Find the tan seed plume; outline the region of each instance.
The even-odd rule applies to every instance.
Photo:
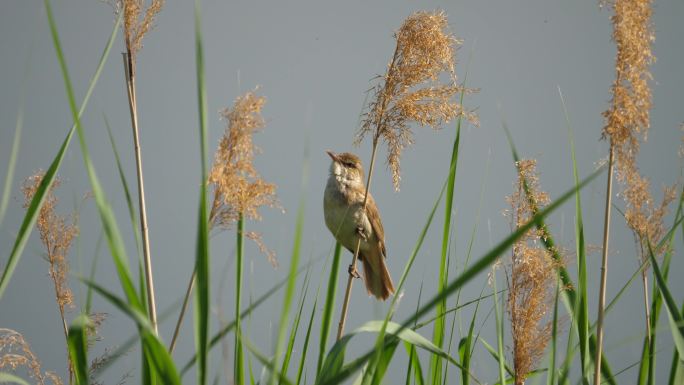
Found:
[[[514,243],[509,278],[508,308],[513,342],[513,356],[516,385],[522,384],[541,358],[550,339],[553,323],[548,318],[554,298],[557,270],[562,265],[543,244],[544,231],[533,227]],[[535,160],[522,160],[516,163],[518,174],[514,193],[506,199],[512,208],[507,213],[515,230],[525,225],[533,218],[535,211],[549,203],[549,196],[540,189]],[[526,182],[528,191],[524,191]]]
[[[44,385],[48,383],[55,385],[63,385],[62,380],[53,372],[43,372],[41,366],[40,362],[28,343],[20,333],[14,330],[5,328],[0,328],[0,371],[5,371],[9,370],[13,372],[21,367],[25,368],[29,376],[35,380],[40,385]]]
[[[655,247],[663,233],[663,219],[667,212],[667,207],[675,198],[675,187],[666,187],[660,204],[656,203],[651,194],[649,180],[640,174],[637,164],[637,158],[640,148],[640,143],[647,140],[647,135],[650,124],[649,117],[652,104],[652,95],[649,83],[652,78],[649,67],[656,60],[650,48],[655,38],[651,19],[652,13],[652,0],[617,0],[613,2],[607,2],[613,9],[614,13],[611,19],[613,26],[613,39],[617,45],[616,66],[616,77],[611,88],[612,98],[610,108],[603,113],[605,120],[603,136],[609,139],[614,153],[618,181],[623,184],[624,190],[621,194],[626,204],[625,214],[627,223],[634,233],[640,246],[642,256],[646,259],[649,242]],[[657,254],[663,250],[656,250]]]
[[[214,157],[214,162],[208,178],[208,183],[214,187],[214,197],[210,215],[210,220],[212,227],[231,227],[239,218],[240,214],[249,219],[260,220],[261,216],[258,210],[261,206],[280,207],[275,193],[276,185],[263,180],[256,170],[253,164],[254,155],[259,151],[253,143],[252,135],[264,128],[265,124],[261,111],[265,103],[265,98],[258,96],[253,92],[249,92],[237,98],[232,108],[227,108],[221,111],[221,116],[227,123],[226,129]],[[253,232],[247,232],[243,235],[257,243],[261,251],[265,253],[272,264],[277,265],[274,252],[268,249],[261,240],[260,234]]]
[[[142,39],[153,26],[156,15],[160,12],[164,4],[164,0],[152,0],[146,8],[145,4],[145,0],[118,0],[117,7],[119,10],[123,10],[124,14],[123,27],[125,40],[127,49],[130,54],[133,58],[142,47]]]
[[[400,157],[403,149],[413,143],[413,134],[409,125],[413,123],[437,129],[457,116],[462,116],[477,125],[477,116],[464,108],[455,100],[455,96],[462,91],[469,92],[473,91],[457,85],[455,71],[455,51],[461,43],[449,30],[447,18],[443,11],[429,12],[420,11],[409,16],[395,34],[396,44],[395,52],[381,81],[373,89],[372,100],[366,108],[361,127],[356,135],[355,143],[359,144],[367,134],[372,134],[374,143],[381,138],[386,143],[388,150],[387,161],[391,169],[395,188],[399,189],[400,177]],[[444,83],[441,78],[449,78]]]
[[[69,218],[56,214],[57,199],[53,192],[61,183],[59,179],[55,179],[47,194],[45,201],[39,213],[36,225],[39,231],[41,241],[45,248],[49,265],[49,276],[53,280],[56,300],[62,315],[73,302],[73,294],[68,285],[69,264],[67,258],[68,253],[72,243],[78,232],[75,215]],[[24,197],[24,208],[28,208],[44,176],[44,172],[39,172],[27,178],[23,183],[22,190]]]

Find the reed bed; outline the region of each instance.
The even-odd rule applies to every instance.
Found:
[[[209,121],[200,2],[195,2],[195,51],[200,165],[197,180],[198,199],[196,233],[181,235],[197,245],[188,285],[178,290],[183,305],[168,314],[176,322],[172,335],[157,327],[167,312],[157,313],[156,296],[152,271],[136,93],[136,65],[144,37],[163,14],[164,1],[115,0],[116,20],[81,105],[77,105],[67,62],[50,0],[44,0],[47,22],[61,72],[73,124],[48,168],[27,178],[22,188],[26,212],[0,277],[0,301],[35,229],[43,246],[64,337],[67,373],[63,376],[45,369],[21,332],[0,326],[0,383],[104,384],[103,372],[139,343],[139,378],[143,384],[219,383],[240,384],[380,384],[384,383],[429,384],[540,383],[544,377],[548,385],[582,383],[681,384],[684,379],[684,313],[669,285],[676,236],[684,227],[684,191],[678,183],[665,187],[661,202],[653,200],[648,177],[640,173],[637,155],[646,138],[652,101],[650,65],[655,61],[650,49],[654,38],[651,0],[617,0],[605,3],[612,9],[613,37],[617,47],[616,78],[610,89],[613,98],[605,114],[604,136],[609,142],[608,164],[582,177],[577,166],[573,130],[568,123],[573,171],[562,194],[552,197],[542,191],[536,160],[521,158],[508,128],[514,191],[506,198],[511,231],[480,256],[471,256],[479,226],[479,209],[466,250],[454,250],[456,220],[467,221],[454,213],[457,184],[474,185],[473,181],[457,180],[462,127],[479,125],[475,110],[466,106],[474,89],[466,85],[467,73],[457,78],[456,55],[460,43],[443,11],[420,11],[407,16],[394,35],[394,47],[388,65],[372,85],[357,132],[350,132],[350,144],[371,139],[370,164],[361,208],[366,211],[378,153],[384,150],[394,189],[400,189],[402,153],[415,142],[414,128],[427,125],[452,142],[451,153],[442,170],[443,184],[423,187],[424,198],[432,204],[424,219],[413,220],[421,226],[388,305],[379,318],[364,314],[364,324],[346,331],[346,315],[355,308],[350,302],[360,244],[353,250],[344,299],[337,301],[344,249],[338,242],[322,261],[301,262],[306,236],[304,220],[310,199],[301,191],[289,259],[265,246],[261,235],[247,228],[261,219],[261,207],[282,208],[274,184],[264,180],[255,165],[255,132],[265,139],[270,132],[261,132],[270,121],[261,114],[267,100],[259,89],[243,94],[219,114],[226,126],[210,163],[208,136]],[[105,117],[136,244],[142,250],[137,269],[131,269],[121,229],[93,161],[81,118],[119,31],[123,33],[126,89],[132,129],[137,182],[137,211],[108,121]],[[73,137],[77,136],[94,203],[119,287],[116,291],[95,280],[96,259],[89,278],[70,274],[72,244],[78,235],[78,215],[59,215],[54,191],[62,182],[57,176]],[[636,333],[643,345],[636,378],[626,378],[604,350],[605,318],[638,276],[642,279],[644,308],[645,330]],[[613,206],[617,206],[634,237],[639,267],[606,304],[608,243]],[[581,191],[608,172],[601,278],[587,274],[589,247],[585,240]],[[212,324],[212,233],[235,230],[235,256],[225,252],[213,257],[234,262],[235,274],[220,294],[234,298],[233,319]],[[397,312],[407,280],[417,275],[415,264],[440,218],[439,270],[424,275],[436,278],[436,292],[421,289],[410,315],[401,320]],[[245,238],[253,241],[273,267],[283,266],[283,278],[256,299],[244,286]],[[92,296],[99,296],[132,324],[132,339],[93,358],[93,347],[106,316],[92,311]],[[279,316],[273,325],[271,347],[258,346],[253,340],[252,316],[274,297]],[[547,220],[574,197],[574,252],[568,252]],[[173,356],[188,308],[193,305],[194,351],[189,361]],[[20,144],[21,122],[19,118],[7,173],[13,175]],[[672,359],[668,379],[655,377],[656,360]],[[224,355],[222,371],[211,367],[219,343],[233,355]],[[84,307],[75,309],[73,284],[88,291]],[[11,188],[6,186],[0,205],[1,224]],[[656,335],[673,340],[671,349],[656,346]],[[597,295],[599,314],[592,318],[587,305]],[[670,323],[667,329],[657,329],[663,308]],[[479,287],[480,295],[466,299],[464,287]],[[612,202],[614,176],[622,203]],[[330,336],[336,314],[340,316],[335,340]],[[592,281],[601,282],[597,294],[590,290]],[[496,343],[489,344],[486,334],[496,335]],[[489,271],[489,282],[476,281]],[[304,185],[309,164],[302,165]],[[465,308],[472,311],[470,319],[463,318]],[[127,372],[118,383],[131,381]],[[484,204],[484,180],[479,203]],[[491,360],[476,360],[486,353]]]

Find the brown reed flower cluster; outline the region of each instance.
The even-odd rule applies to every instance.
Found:
[[[45,247],[49,264],[49,274],[54,284],[55,296],[63,321],[65,308],[73,304],[73,296],[68,284],[68,278],[69,266],[67,258],[68,252],[74,239],[79,232],[74,214],[69,218],[57,214],[55,209],[58,201],[53,191],[62,183],[56,178],[52,185],[49,189],[43,205],[39,213],[36,225],[39,231],[41,241]],[[22,191],[25,199],[23,208],[28,208],[44,176],[44,172],[38,172],[24,181]]]
[[[145,0],[118,0],[117,9],[122,9],[124,13],[123,27],[125,40],[127,49],[130,54],[133,58],[142,46],[142,40],[145,35],[152,27],[156,16],[161,10],[164,4],[164,0],[151,0],[151,2],[145,9]]]
[[[42,372],[41,363],[31,349],[28,343],[21,334],[14,330],[5,328],[0,328],[0,371],[10,370],[14,372],[21,367],[26,368],[28,375],[35,380],[38,384],[43,385],[49,382],[55,385],[63,385],[61,380],[54,372]]]
[[[254,92],[249,92],[236,99],[232,109],[227,108],[221,111],[221,117],[227,121],[226,129],[217,149],[213,165],[208,178],[208,183],[214,186],[214,197],[210,217],[211,226],[226,228],[237,222],[241,215],[248,219],[257,220],[262,219],[257,209],[262,206],[275,207],[280,207],[275,193],[276,185],[263,180],[256,170],[253,164],[254,155],[258,150],[253,143],[252,135],[264,128],[265,123],[260,111],[265,103],[265,98],[257,96]],[[246,237],[256,242],[261,251],[265,253],[272,264],[276,265],[275,254],[265,246],[261,240],[260,234],[252,232],[244,232]]]
[[[388,148],[387,161],[392,171],[394,187],[398,190],[400,181],[400,158],[402,150],[413,143],[413,134],[409,126],[412,122],[437,129],[455,117],[462,116],[477,125],[477,118],[475,114],[463,108],[454,97],[459,93],[473,91],[457,85],[455,70],[455,50],[461,43],[449,30],[446,14],[440,11],[434,12],[419,11],[409,16],[395,34],[396,46],[394,54],[382,79],[373,89],[374,94],[366,109],[361,127],[356,135],[355,142],[357,146],[367,134],[372,134],[374,144],[382,137]],[[449,77],[449,82],[442,82],[440,76]]]
[[[641,140],[646,141],[649,127],[649,115],[652,104],[652,96],[649,82],[652,78],[649,67],[655,60],[650,47],[655,38],[651,21],[652,11],[652,0],[616,0],[609,3],[615,12],[611,18],[613,26],[613,39],[617,45],[616,68],[616,77],[611,87],[612,99],[610,108],[603,113],[606,120],[602,136],[609,138],[615,161],[618,181],[625,185],[622,196],[626,203],[625,217],[628,225],[633,231],[641,247],[642,257],[647,253],[649,241],[655,247],[663,233],[663,218],[667,213],[667,207],[675,198],[675,187],[665,187],[662,202],[657,205],[650,192],[650,184],[648,179],[640,174],[637,165],[637,159]]]
[[[554,259],[551,253],[543,244],[544,231],[533,227],[513,244],[511,270],[508,279],[508,310],[513,341],[513,356],[516,385],[522,384],[542,356],[550,338],[553,324],[547,317],[554,299],[554,294],[556,271],[562,263]],[[536,167],[536,160],[522,160],[516,163],[518,174],[514,193],[506,199],[511,206],[511,210],[506,212],[516,230],[528,223],[538,209],[549,203],[549,196],[540,189]]]

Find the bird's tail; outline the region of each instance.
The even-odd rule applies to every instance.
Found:
[[[363,256],[362,260],[364,268],[364,280],[367,291],[369,295],[372,295],[381,300],[385,300],[396,291],[395,290],[392,279],[388,270],[383,256],[379,256],[376,258],[367,258],[367,256]]]

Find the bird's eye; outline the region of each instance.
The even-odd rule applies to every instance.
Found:
[[[355,164],[351,162],[345,162],[344,165],[349,168],[355,168]]]

